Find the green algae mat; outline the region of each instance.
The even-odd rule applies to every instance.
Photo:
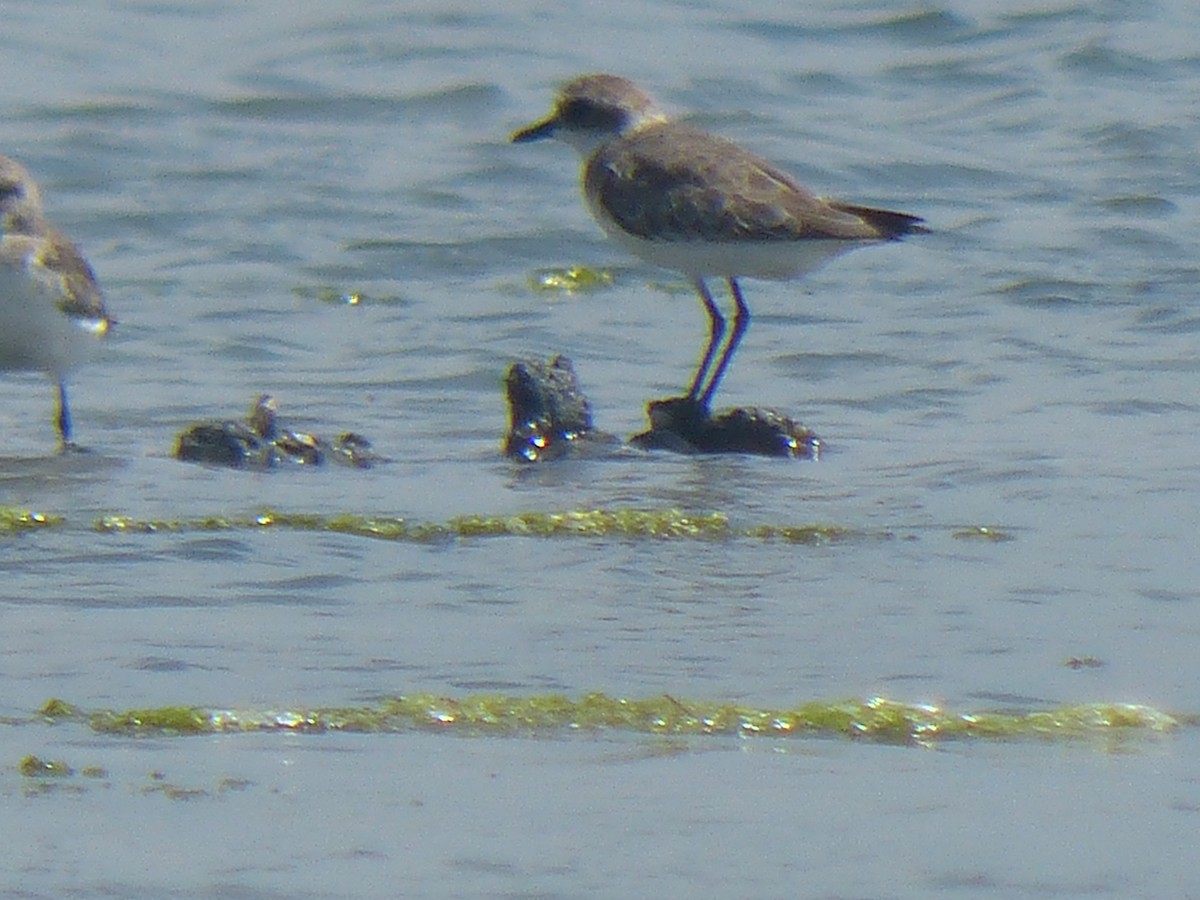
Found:
[[[611,732],[659,736],[731,736],[745,738],[815,737],[856,739],[896,745],[929,745],[948,740],[979,739],[1070,741],[1163,734],[1190,723],[1147,706],[1123,704],[1084,704],[1044,711],[958,713],[933,706],[908,704],[882,698],[806,703],[788,709],[770,709],[721,703],[689,701],[666,695],[642,699],[620,698],[594,692],[575,699],[562,695],[520,696],[485,694],[456,698],[427,694],[399,696],[368,706],[278,710],[234,710],[182,706],[129,710],[83,710],[59,699],[48,700],[35,716],[23,722],[80,723],[100,734],[178,736],[271,731],[293,733],[379,733],[432,732],[472,736],[547,736]]]
[[[90,522],[90,529],[102,533],[142,533],[264,530],[268,528],[335,533],[392,541],[431,542],[490,537],[565,537],[718,540],[746,539],[811,545],[851,539],[892,539],[898,536],[888,531],[864,531],[831,524],[758,524],[735,528],[723,512],[692,513],[674,509],[654,510],[619,508],[517,513],[509,515],[462,515],[443,522],[422,522],[399,517],[374,517],[347,513],[326,515],[268,510],[246,516],[217,516],[156,520],[109,514]],[[0,507],[0,535],[71,525],[64,517],[22,509]],[[999,542],[1011,539],[1005,531],[987,526],[970,525],[952,530],[950,536],[956,539],[976,539]]]
[[[462,737],[549,738],[577,735],[627,734],[670,743],[659,746],[661,752],[679,753],[681,741],[764,739],[773,743],[803,737],[856,740],[911,747],[933,747],[944,741],[986,739],[1009,741],[1068,742],[1125,754],[1151,739],[1190,723],[1151,708],[1137,705],[1088,704],[1030,713],[958,713],[930,706],[905,704],[880,698],[829,703],[811,702],[787,709],[764,709],[737,705],[685,701],[668,695],[635,700],[591,693],[575,699],[559,695],[532,696],[474,695],[457,698],[420,694],[390,698],[372,706],[281,710],[232,710],[182,706],[129,710],[83,710],[61,700],[48,700],[34,716],[1,720],[11,726],[48,723],[55,727],[75,723],[102,735],[188,739],[195,735],[279,732],[290,734],[369,733],[440,733]],[[72,766],[70,762],[28,754],[15,765],[25,796],[84,794],[94,788],[108,790],[118,781],[101,765]],[[182,783],[157,770],[127,781],[126,789],[143,796],[160,796],[173,801],[209,800],[255,788],[254,781],[225,775],[212,783]]]

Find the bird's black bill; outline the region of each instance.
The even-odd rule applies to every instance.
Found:
[[[545,139],[552,136],[557,126],[556,120],[548,119],[519,130],[511,136],[510,141],[514,143],[525,143]]]

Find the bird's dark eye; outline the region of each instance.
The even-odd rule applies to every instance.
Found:
[[[20,184],[16,182],[0,182],[0,202],[6,201],[11,198],[19,197],[23,194],[23,190]]]
[[[566,101],[560,110],[559,117],[563,124],[574,129],[604,131],[619,130],[624,120],[624,113],[617,109],[578,99]]]

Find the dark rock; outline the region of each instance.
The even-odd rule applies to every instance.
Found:
[[[504,382],[509,411],[509,428],[504,441],[504,453],[511,458],[529,462],[539,462],[558,458],[566,454],[577,455],[611,450],[618,443],[614,437],[594,431],[589,401],[580,389],[570,359],[558,354],[546,363],[531,360],[513,363],[506,372]]]
[[[280,428],[277,422],[277,406],[273,397],[264,393],[258,397],[245,422],[231,420],[196,424],[182,432],[176,442],[175,457],[182,460],[234,468],[271,468],[283,464],[319,466],[329,460],[359,468],[368,468],[380,459],[371,449],[369,440],[354,432],[345,432],[331,444],[311,434]]]
[[[186,461],[200,462],[234,468],[243,468],[252,466],[262,453],[262,443],[258,436],[243,423],[230,421],[222,423],[204,423],[193,426],[179,435],[175,451],[176,458]]]
[[[686,453],[742,453],[803,459],[818,459],[821,442],[810,429],[773,410],[756,407],[728,409],[715,416],[694,399],[685,396],[652,401],[647,406],[650,430],[631,437],[629,444],[644,449],[660,449]]]
[[[369,441],[363,436],[355,432],[344,432],[334,441],[330,452],[335,458],[357,468],[369,468],[378,458],[372,449]]]

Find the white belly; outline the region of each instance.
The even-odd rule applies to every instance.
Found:
[[[727,242],[651,241],[628,234],[610,220],[597,216],[598,221],[615,241],[636,256],[652,264],[680,272],[691,278],[740,276],[774,280],[788,280],[800,277],[818,268],[829,260],[853,249],[879,242],[870,240],[819,239]]]
[[[45,371],[58,378],[92,356],[105,330],[103,321],[71,318],[59,309],[52,291],[30,279],[22,268],[14,266],[0,266],[0,369]]]

